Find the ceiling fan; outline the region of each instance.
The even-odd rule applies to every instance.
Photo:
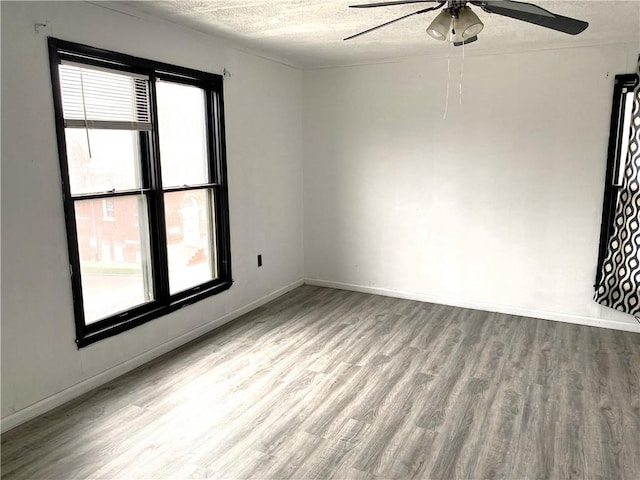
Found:
[[[476,41],[478,35],[482,30],[484,25],[468,4],[478,7],[486,12],[508,17],[565,33],[575,35],[585,30],[588,26],[587,22],[564,16],[554,14],[545,9],[533,4],[507,0],[451,0],[447,1],[439,0],[398,0],[392,1],[353,5],[349,8],[369,8],[418,3],[438,3],[437,6],[422,9],[350,36],[343,40],[349,40],[412,16],[422,14],[445,7],[435,18],[427,29],[427,33],[436,40],[446,40],[456,46],[460,46]]]

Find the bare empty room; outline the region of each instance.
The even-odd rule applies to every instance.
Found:
[[[1,1],[1,474],[3,479],[318,479],[637,479],[640,468],[640,63],[640,1],[441,1],[185,0],[181,1]]]

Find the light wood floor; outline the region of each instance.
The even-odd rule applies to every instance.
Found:
[[[330,478],[361,479],[388,478],[478,479],[483,478],[640,479],[640,335],[314,287],[304,286],[204,337],[2,436],[2,476],[7,479],[136,478],[210,478],[299,479]]]

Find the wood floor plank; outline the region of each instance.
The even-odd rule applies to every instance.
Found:
[[[476,347],[477,360],[470,365],[464,377],[469,379],[461,384],[465,387],[456,397],[458,408],[453,409],[449,418],[444,420],[447,426],[446,438],[434,462],[430,477],[435,478],[467,478],[475,474],[477,461],[481,456],[486,444],[480,441],[485,431],[490,428],[488,421],[491,417],[490,410],[494,402],[500,384],[498,380],[504,361],[505,344],[510,340],[510,329],[504,329],[498,320],[492,315],[485,315],[477,319],[477,328],[466,343]]]
[[[495,314],[489,314],[484,321],[488,324],[483,331],[483,340],[481,344],[481,353],[470,374],[472,380],[477,382],[478,388],[477,400],[473,406],[473,420],[471,424],[463,456],[459,461],[459,469],[461,478],[468,478],[477,475],[477,471],[483,469],[489,444],[484,438],[487,432],[493,432],[497,438],[504,439],[504,431],[499,431],[494,425],[500,417],[494,410],[504,414],[506,409],[499,409],[500,401],[507,403],[506,415],[510,415],[512,410],[507,409],[512,406],[516,396],[506,393],[511,391],[508,384],[502,382],[502,372],[507,362],[506,354],[508,346],[512,344],[517,324],[506,317]],[[506,390],[504,397],[501,393]]]
[[[555,442],[555,450],[557,454],[557,458],[555,471],[556,475],[569,479],[579,479],[584,478],[585,458],[586,452],[584,443],[585,439],[585,384],[587,373],[584,363],[585,354],[582,337],[587,331],[572,325],[564,325],[559,330],[560,335],[559,372],[560,391],[558,399],[559,411],[559,427]]]
[[[369,436],[371,425],[361,421],[351,419],[344,424],[342,429],[324,443],[323,447],[316,456],[303,467],[297,476],[301,478],[310,480],[330,478],[339,470],[351,464],[354,452],[363,439]]]
[[[117,479],[150,478],[316,479],[524,479],[637,479],[640,463],[640,335],[317,287],[304,286],[75,400],[2,435],[2,479]]]

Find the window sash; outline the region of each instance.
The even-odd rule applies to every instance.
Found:
[[[196,287],[199,283],[193,283],[193,278],[202,277],[206,274],[207,278],[200,283],[205,283],[217,280],[218,276],[216,247],[217,243],[215,218],[216,214],[216,201],[215,188],[207,187],[203,188],[188,188],[163,192],[163,201],[166,213],[165,232],[166,230],[170,291],[172,295],[178,295],[191,288]],[[188,265],[193,262],[193,266],[199,268],[177,268],[176,262],[181,253],[189,256]],[[171,230],[175,227],[182,227],[178,239],[174,238]],[[185,271],[191,269],[191,273]]]
[[[64,135],[66,150],[66,160],[69,176],[69,186],[71,198],[76,198],[113,193],[143,192],[148,189],[148,176],[144,173],[149,169],[144,167],[148,160],[147,150],[150,141],[149,133],[136,130],[111,130],[107,129],[93,130],[78,130],[65,127]],[[120,147],[114,151],[112,147],[114,143]]]
[[[149,232],[149,195],[134,193],[129,195],[107,196],[100,198],[74,200],[74,207],[79,257],[80,278],[82,285],[82,303],[85,325],[90,325],[154,301],[157,290],[154,286],[150,245],[151,238]],[[100,290],[117,282],[118,293],[109,295],[100,294]],[[127,262],[118,261],[116,244],[122,244],[122,256],[134,257]],[[124,274],[115,282],[109,276],[119,271]],[[111,203],[113,216],[108,216],[107,203]],[[131,282],[132,276],[140,275],[140,280]],[[128,244],[134,248],[128,252],[123,247]],[[134,225],[126,225],[131,223],[132,217],[136,219]],[[115,215],[117,205],[121,215]],[[132,295],[131,289],[137,290],[137,295]]]

